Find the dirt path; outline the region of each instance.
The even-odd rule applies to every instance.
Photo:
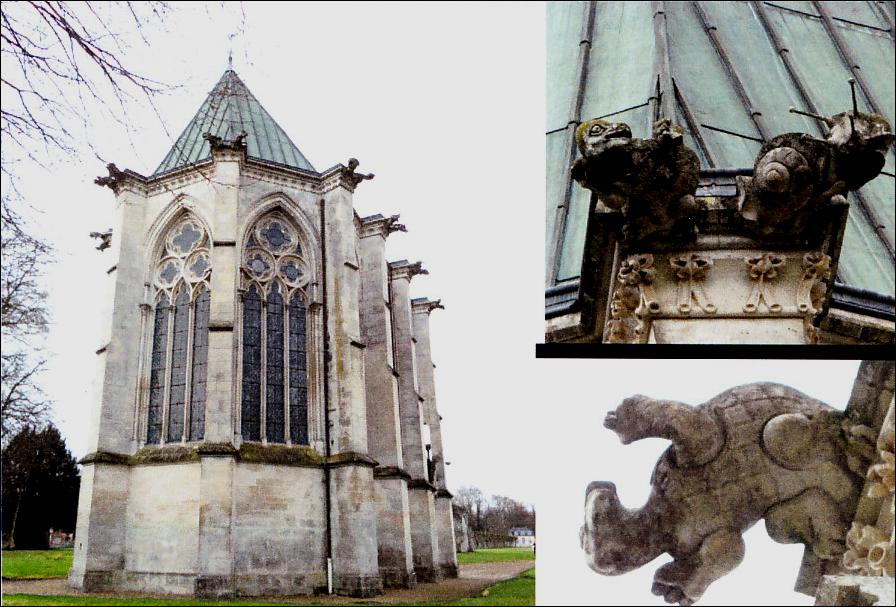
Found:
[[[477,596],[486,588],[504,580],[509,579],[534,566],[534,561],[515,561],[508,562],[460,565],[458,578],[445,580],[439,583],[418,584],[416,588],[410,589],[389,590],[383,595],[368,599],[352,599],[347,597],[323,596],[256,597],[260,600],[282,601],[295,603],[310,602],[329,604],[357,604],[372,605],[405,602],[446,601],[467,597]],[[2,580],[2,594],[65,595],[82,595],[84,594],[67,586],[65,579],[52,579],[22,580]],[[139,593],[94,593],[90,596],[107,597],[123,597],[150,596],[156,598],[182,598],[169,595],[158,595]]]

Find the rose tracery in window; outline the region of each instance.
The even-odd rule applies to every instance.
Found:
[[[199,222],[187,216],[169,230],[162,253],[154,269],[152,284],[156,291],[152,324],[152,345],[147,412],[146,444],[203,440],[204,424],[210,302],[210,285],[211,261],[208,235]]]
[[[240,432],[243,440],[275,443],[308,444],[308,370],[307,366],[308,334],[307,288],[311,274],[300,247],[297,232],[292,223],[280,214],[275,212],[260,219],[250,231],[245,243],[242,264],[242,364]]]

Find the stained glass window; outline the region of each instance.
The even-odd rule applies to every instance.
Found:
[[[157,302],[155,308],[153,335],[153,344],[150,373],[147,442],[158,442],[161,437],[163,414],[164,391],[167,361],[167,343],[169,308],[169,301],[166,294],[162,293]]]
[[[242,274],[246,291],[243,301],[243,365],[241,410],[242,416],[242,435],[245,440],[264,440],[270,443],[308,444],[307,309],[305,303],[311,272],[302,256],[297,232],[291,222],[277,211],[258,221],[248,235],[243,249]]]
[[[153,285],[159,293],[155,310],[147,412],[146,443],[177,442],[185,440],[202,440],[204,432],[204,410],[206,395],[206,374],[210,296],[208,285],[211,268],[211,259],[206,232],[198,222],[188,217],[179,221],[169,231],[154,271]]]
[[[184,404],[186,385],[187,353],[187,326],[189,318],[189,305],[190,297],[186,287],[181,285],[175,301],[173,334],[172,335],[173,345],[172,352],[167,441],[179,441],[183,438],[184,422]]]
[[[260,429],[261,377],[261,316],[262,310],[261,299],[256,286],[252,285],[248,290],[243,300],[242,357],[242,392],[241,415],[242,424],[241,433],[243,440],[261,440]]]
[[[266,437],[269,442],[285,443],[284,424],[284,354],[283,350],[284,326],[283,299],[279,291],[279,285],[274,283],[267,298],[266,375]]]
[[[290,440],[297,444],[308,444],[307,381],[307,357],[306,306],[300,295],[296,292],[291,299],[289,307],[289,376]]]
[[[210,293],[205,286],[201,285],[195,301],[195,315],[193,328],[191,390],[190,394],[190,419],[189,440],[201,440],[204,436],[207,361],[208,349],[208,327],[210,311]]]

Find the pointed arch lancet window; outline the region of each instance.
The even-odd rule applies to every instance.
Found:
[[[165,381],[167,362],[167,338],[169,307],[169,301],[166,293],[162,292],[156,302],[154,318],[153,346],[151,360],[147,433],[147,443],[159,442],[161,436]]]
[[[260,219],[250,231],[245,243],[242,264],[243,296],[242,329],[241,434],[244,440],[274,443],[308,444],[307,311],[309,271],[298,241],[297,230],[281,213],[274,212]]]
[[[210,292],[204,284],[200,284],[195,300],[192,348],[192,369],[189,416],[190,423],[188,441],[201,440],[204,435],[207,363],[208,351],[208,329],[210,314]]]
[[[298,424],[293,420],[307,420],[308,413],[307,400],[307,308],[301,296],[298,292],[291,297],[289,309],[289,387],[290,438],[293,443],[300,444],[308,444],[308,424]]]
[[[241,412],[242,426],[242,436],[244,440],[257,441],[261,440],[260,426],[261,398],[261,371],[262,367],[261,350],[261,326],[262,308],[259,288],[255,285],[251,285],[244,298],[243,305],[243,322],[242,335],[243,339],[242,398]]]
[[[209,285],[211,266],[208,235],[199,222],[188,216],[175,224],[168,232],[160,258],[154,269],[153,286],[156,291],[152,335],[152,346],[147,413],[146,443],[176,442],[202,440],[204,433],[204,413],[206,394],[206,373],[210,303]]]

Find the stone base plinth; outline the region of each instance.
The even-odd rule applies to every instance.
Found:
[[[333,584],[334,593],[336,594],[362,598],[368,598],[382,594],[383,589],[382,579],[378,576],[348,575],[334,575]]]
[[[815,605],[834,606],[862,606],[893,605],[896,600],[896,590],[894,590],[894,579],[890,577],[875,577],[852,575],[829,575],[823,577],[817,593]]]

